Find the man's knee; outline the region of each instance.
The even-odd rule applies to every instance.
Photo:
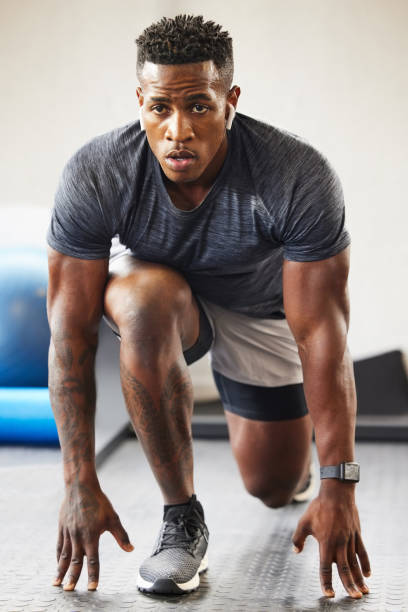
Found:
[[[282,507],[290,503],[296,490],[297,482],[291,479],[284,483],[276,481],[274,482],[270,480],[266,481],[261,479],[258,477],[253,477],[244,479],[244,483],[247,490],[251,495],[259,499],[267,506],[273,508],[277,508]]]
[[[105,294],[105,313],[116,325],[122,339],[148,340],[152,347],[158,344],[165,338],[170,338],[172,333],[183,337],[185,320],[193,306],[193,299],[191,289],[183,277],[176,271],[164,266],[148,266],[124,277],[114,277],[109,281]]]

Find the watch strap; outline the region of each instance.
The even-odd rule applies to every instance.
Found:
[[[344,462],[337,465],[329,466],[322,466],[320,469],[320,479],[333,478],[348,482],[359,482],[360,478],[360,467],[358,463],[352,462]]]
[[[330,478],[335,478],[340,479],[341,477],[341,466],[340,464],[338,465],[328,466],[324,466],[320,468],[320,477],[321,479]]]

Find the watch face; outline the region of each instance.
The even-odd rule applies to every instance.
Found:
[[[347,480],[359,481],[359,465],[355,463],[345,463],[344,466],[344,478]]]

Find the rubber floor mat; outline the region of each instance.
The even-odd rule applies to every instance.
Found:
[[[359,601],[354,601],[346,595],[337,576],[333,579],[337,598],[329,601],[321,596],[318,573],[319,558],[316,542],[309,536],[303,554],[295,555],[292,551],[291,536],[307,504],[289,506],[272,510],[245,492],[227,441],[194,440],[196,492],[204,507],[210,534],[208,571],[202,575],[200,589],[192,594],[173,597],[147,596],[138,592],[135,585],[138,566],[151,552],[162,518],[161,496],[140,446],[135,439],[124,441],[98,472],[101,485],[120,517],[135,547],[132,553],[122,551],[110,533],[103,534],[100,541],[101,572],[98,591],[90,593],[86,590],[86,561],[76,591],[69,593],[51,585],[56,566],[55,551],[59,507],[63,497],[62,470],[60,465],[33,464],[0,469],[0,610],[7,612],[84,611],[159,610],[279,612],[285,610],[350,610],[384,612],[408,611],[408,481],[407,477],[408,445],[401,443],[359,443],[355,457],[361,462],[362,479],[356,489],[363,536],[372,563],[372,576],[367,582],[372,592]]]

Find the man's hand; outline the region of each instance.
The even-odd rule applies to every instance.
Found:
[[[63,590],[70,591],[74,589],[82,570],[84,556],[87,556],[88,576],[88,590],[94,590],[98,587],[99,573],[99,539],[101,534],[106,531],[110,531],[124,551],[131,552],[134,548],[119,518],[108,499],[97,484],[87,485],[80,483],[76,483],[67,487],[66,496],[61,507],[59,519],[59,531],[57,547],[57,555],[58,569],[53,585],[59,587],[68,570],[68,581]]]
[[[370,562],[361,537],[360,522],[357,508],[354,501],[354,492],[346,489],[354,486],[347,483],[329,483],[331,484],[321,489],[317,498],[313,500],[300,520],[292,540],[295,552],[302,552],[305,540],[308,535],[313,535],[319,543],[320,565],[320,578],[323,594],[328,597],[334,597],[335,593],[332,585],[332,563],[336,563],[338,572],[345,589],[350,596],[357,599],[370,591],[362,578],[370,576]]]

